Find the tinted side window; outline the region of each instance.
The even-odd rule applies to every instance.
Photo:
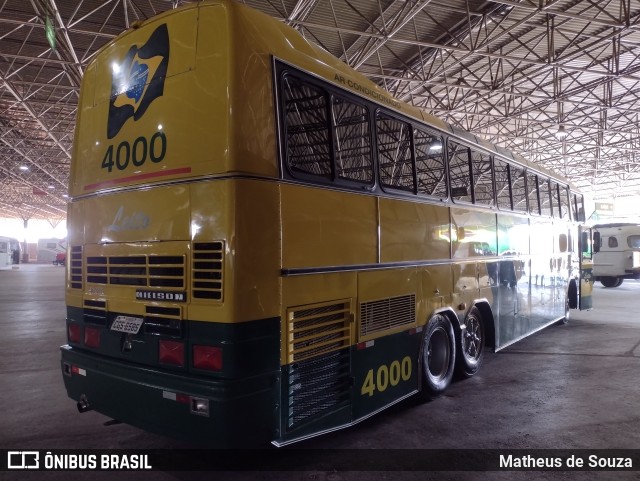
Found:
[[[329,124],[327,112],[327,96],[324,91],[311,85],[304,83],[294,76],[286,76],[283,81],[284,111],[286,135],[286,165],[293,176],[297,173],[309,174],[330,179],[332,175],[332,167],[329,137]]]
[[[495,179],[496,194],[498,207],[503,210],[512,210],[511,197],[511,188],[509,176],[509,165],[508,163],[498,159],[494,159]]]
[[[411,126],[407,123],[387,116],[378,112],[376,120],[376,130],[380,176],[380,181],[383,186],[414,192],[414,176],[411,146]]]
[[[472,202],[470,183],[470,174],[469,159],[470,149],[466,146],[453,141],[448,141],[448,158],[449,166],[450,188],[451,196],[454,201],[459,201]]]
[[[474,202],[478,204],[490,205],[494,205],[493,174],[491,156],[482,152],[471,150],[472,175],[474,186]]]
[[[527,192],[525,186],[525,170],[522,168],[514,165],[510,165],[511,188],[513,200],[513,209],[516,211],[527,212]]]
[[[414,143],[416,167],[417,185],[417,189],[418,193],[442,199],[447,198],[446,168],[445,163],[443,143],[441,137],[421,129],[414,129]]]
[[[618,242],[616,237],[612,236],[611,235],[608,239],[608,247],[613,248],[618,247]]]
[[[552,207],[550,193],[549,183],[549,179],[538,175],[538,182],[540,205],[540,211],[541,215],[548,216],[552,216]]]
[[[553,214],[554,217],[561,218],[562,216],[560,205],[560,198],[559,187],[556,181],[550,180],[550,190],[552,206]]]
[[[569,198],[569,191],[567,187],[559,185],[560,195],[560,203],[561,215],[563,219],[570,219]]]
[[[532,214],[539,215],[540,213],[540,208],[538,194],[538,183],[537,185],[538,177],[536,174],[528,173],[527,176],[527,184],[526,182],[529,208],[529,212]]]
[[[369,114],[366,107],[335,96],[332,102],[332,113],[335,126],[335,151],[336,173],[339,178],[363,182],[369,184],[373,182],[373,174],[371,144]]]

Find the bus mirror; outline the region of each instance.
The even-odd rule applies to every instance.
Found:
[[[595,253],[599,252],[601,244],[601,240],[600,233],[596,231],[596,232],[593,233],[593,252]]]
[[[559,235],[559,240],[558,238],[560,252],[567,252],[568,244],[567,235],[563,233]]]

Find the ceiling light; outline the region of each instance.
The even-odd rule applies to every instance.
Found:
[[[442,143],[439,141],[435,141],[435,142],[431,144],[429,148],[429,152],[440,152],[442,149]]]
[[[568,134],[565,129],[564,125],[559,125],[555,134],[557,138],[562,140],[562,139],[566,138]]]
[[[25,166],[23,165],[19,167],[20,170],[25,171],[29,170],[28,166]]]

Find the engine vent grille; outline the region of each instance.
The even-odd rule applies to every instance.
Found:
[[[82,289],[83,285],[83,246],[71,246],[70,278],[70,287],[76,289]]]
[[[185,289],[185,263],[184,256],[146,255],[138,255],[136,256],[87,256],[86,263],[86,279],[87,283],[146,287],[156,287]]]
[[[288,329],[287,336],[288,344],[287,353],[289,362],[301,361],[339,350],[350,345],[350,324],[352,319],[349,300],[344,300],[328,303],[287,309]]]
[[[176,337],[182,337],[181,307],[167,307],[148,305],[145,306],[144,327],[144,332],[148,334]]]
[[[303,423],[314,419],[323,414],[349,403],[350,376],[349,371],[349,350],[345,348],[322,357],[288,365],[288,387],[287,428],[292,429]]]
[[[390,329],[415,323],[415,294],[389,298],[380,300],[361,303],[360,308],[360,336],[365,336]]]
[[[223,276],[224,254],[224,242],[220,241],[212,242],[194,242],[193,247],[192,274],[192,296],[196,299],[201,299],[219,301],[223,301]]]
[[[83,321],[86,323],[105,325],[107,324],[107,310],[105,301],[85,299],[84,302],[83,317]]]

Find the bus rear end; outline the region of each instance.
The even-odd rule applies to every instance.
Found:
[[[273,440],[280,342],[276,299],[251,308],[245,299],[236,299],[232,287],[240,280],[234,256],[241,256],[245,247],[235,240],[243,222],[235,218],[235,204],[264,205],[269,194],[247,180],[233,179],[229,144],[231,103],[228,93],[230,79],[228,6],[210,4],[161,15],[129,31],[101,50],[86,71],[81,90],[71,172],[66,296],[68,344],[61,347],[64,385],[81,412],[92,410],[150,431],[222,446]]]

